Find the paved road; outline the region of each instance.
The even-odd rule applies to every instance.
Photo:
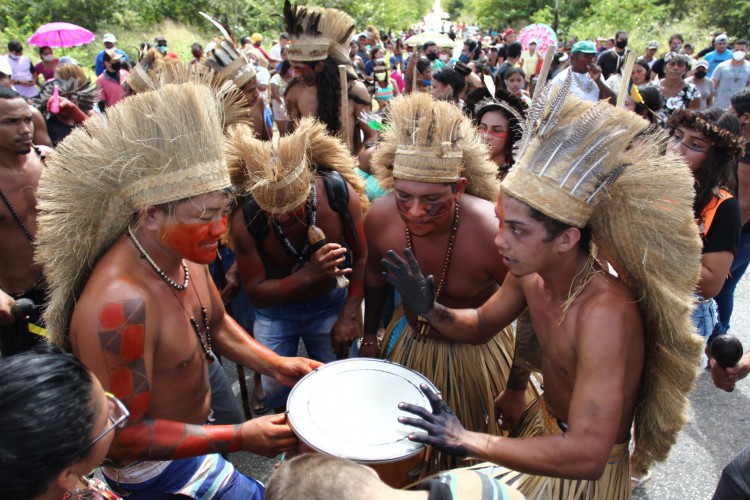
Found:
[[[750,378],[740,382],[734,392],[726,393],[713,387],[709,372],[703,372],[691,397],[692,405],[690,422],[683,430],[668,460],[654,468],[652,478],[634,493],[634,498],[657,500],[699,500],[710,499],[723,467],[750,442]],[[742,340],[744,346],[750,346],[750,280],[746,279],[739,284],[736,292],[732,332]],[[241,471],[265,482],[273,471],[274,461],[246,453],[239,453],[232,456],[232,460]],[[236,376],[230,367],[230,380],[236,380]],[[238,383],[234,382],[235,395],[239,393]],[[252,374],[247,375],[248,384],[252,384]]]

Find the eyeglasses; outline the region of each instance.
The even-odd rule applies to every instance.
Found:
[[[710,147],[699,146],[690,141],[686,141],[686,136],[680,137],[676,135],[672,135],[670,139],[677,144],[682,144],[686,148],[692,151],[700,153],[706,153],[709,151]]]
[[[129,412],[125,405],[111,393],[105,392],[108,406],[109,418],[111,420],[112,424],[108,427],[88,444],[83,450],[86,450],[94,445],[110,432],[117,428],[123,428],[125,425],[129,416]]]

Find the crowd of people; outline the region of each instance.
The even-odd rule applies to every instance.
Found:
[[[712,342],[729,339],[734,291],[750,262],[750,67],[747,41],[716,32],[710,47],[698,52],[675,33],[663,55],[657,40],[633,57],[625,30],[598,40],[569,39],[547,60],[534,39],[523,47],[512,28],[492,37],[451,25],[448,35],[457,45],[367,28],[357,33],[353,19],[342,11],[286,3],[282,13],[286,29],[269,45],[259,32],[236,40],[225,30],[190,47],[193,59],[181,61],[161,35],[128,56],[108,33],[93,65],[97,80],[91,81],[79,62],[41,46],[36,66],[14,40],[0,63],[0,330],[0,495],[4,498],[426,498],[630,498],[654,464],[665,460],[687,418],[688,395],[700,370],[709,368],[716,386],[728,392],[750,372],[750,352],[730,367],[712,356]],[[340,458],[309,454],[283,461],[266,486],[236,470],[226,454],[243,451],[269,457],[296,452],[300,442],[284,416],[290,387],[324,363],[360,356],[385,359],[421,372],[440,392],[423,387],[430,409],[402,403],[400,422],[416,430],[408,439],[431,446],[415,490],[397,492],[371,470]],[[727,466],[718,484],[715,499],[748,497],[750,447]],[[255,373],[252,415],[240,411],[220,359]],[[89,476],[100,465],[105,482]],[[308,357],[297,356],[301,340]]]

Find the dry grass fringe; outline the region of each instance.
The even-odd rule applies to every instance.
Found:
[[[399,168],[399,160],[413,156],[413,161],[407,159],[410,176],[418,173],[420,182],[446,182],[441,178],[451,167],[456,178],[462,176],[468,179],[467,193],[495,203],[499,190],[499,184],[496,177],[497,167],[489,158],[489,153],[471,120],[463,115],[457,107],[447,102],[433,100],[428,94],[413,94],[394,99],[389,107],[389,117],[391,128],[382,134],[372,158],[372,171],[383,188],[387,190],[393,188],[394,168]]]

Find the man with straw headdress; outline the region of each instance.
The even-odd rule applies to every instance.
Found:
[[[232,218],[232,238],[240,273],[255,310],[254,334],[257,340],[280,355],[294,355],[301,337],[311,358],[325,362],[346,357],[350,347],[359,334],[359,316],[363,294],[363,278],[366,254],[363,224],[363,210],[367,205],[363,182],[354,171],[354,160],[340,140],[327,134],[324,125],[311,118],[303,118],[291,135],[281,138],[276,146],[256,140],[246,126],[239,125],[231,130],[228,142],[228,164],[234,184],[242,199]],[[266,407],[284,408],[289,391],[270,377],[262,376]]]
[[[406,254],[419,256],[422,272],[436,276],[437,300],[452,307],[477,307],[490,297],[504,278],[508,269],[492,252],[492,233],[495,223],[490,200],[496,199],[498,191],[497,170],[471,121],[452,104],[433,100],[428,94],[415,94],[405,98],[395,98],[389,108],[390,126],[383,135],[373,158],[373,172],[384,188],[392,188],[392,192],[376,200],[365,221],[365,233],[368,238],[368,257],[366,271],[365,329],[360,355],[377,356],[377,334],[388,284],[381,275],[384,270],[381,260],[392,250],[407,247]],[[498,434],[500,430],[492,413],[494,397],[503,390],[513,358],[513,328],[498,328],[488,344],[475,346],[467,342],[451,342],[429,326],[408,303],[402,312],[398,310],[387,329],[379,355],[413,369],[430,378],[455,408],[463,424],[474,431]],[[430,471],[445,470],[459,463],[445,454],[434,453],[429,462]]]
[[[104,472],[111,486],[121,493],[154,497],[177,495],[199,498],[222,494],[234,498],[262,498],[263,485],[238,474],[219,454],[243,450],[269,456],[297,447],[297,441],[282,415],[262,417],[237,425],[211,425],[210,393],[207,368],[215,353],[291,385],[320,364],[309,359],[280,357],[251,339],[226,313],[205,265],[215,258],[218,241],[226,230],[231,183],[224,159],[223,117],[233,115],[240,93],[189,82],[169,85],[131,97],[108,111],[108,123],[90,119],[61,142],[47,164],[39,188],[40,210],[37,259],[45,267],[52,295],[45,317],[53,341],[70,348],[97,376],[104,386],[126,404],[131,416],[125,426],[117,431]]]
[[[499,416],[505,425],[515,425],[508,439],[465,431],[439,396],[430,392],[433,413],[406,404],[400,407],[422,418],[400,419],[429,433],[410,436],[454,455],[475,457],[500,465],[495,474],[532,499],[618,499],[631,497],[628,450],[631,430],[635,426],[634,465],[639,472],[666,458],[686,418],[687,396],[694,382],[702,344],[694,338],[690,317],[700,266],[700,244],[692,214],[692,179],[684,162],[670,153],[661,155],[667,137],[636,115],[603,103],[587,103],[569,94],[571,77],[560,87],[548,85],[530,108],[516,163],[502,184],[496,212],[501,224],[495,243],[510,272],[501,288],[478,309],[451,309],[435,301],[430,280],[420,275],[412,254],[407,262],[392,258],[388,280],[397,284],[407,303],[446,338],[481,343],[518,316],[516,357],[506,391],[498,399]],[[525,410],[522,394],[532,368],[543,371],[544,395]],[[618,275],[607,272],[607,262]]]
[[[349,55],[349,42],[355,28],[354,19],[337,9],[300,6],[292,6],[289,0],[285,0],[284,11],[286,31],[292,38],[286,52],[295,76],[288,86],[285,98],[289,117],[294,121],[306,116],[315,117],[325,125],[329,133],[338,135],[353,154],[357,154],[364,148],[374,147],[378,134],[366,124],[358,120],[361,112],[371,112],[371,96],[364,85],[352,70]],[[346,66],[346,80],[342,82],[339,65]],[[342,100],[342,91],[347,94],[348,100]],[[365,135],[362,141],[360,132]]]
[[[236,47],[234,43],[227,35],[223,37],[215,37],[205,48],[205,58],[201,63],[217,73],[217,82],[222,83],[228,80],[234,83],[244,94],[249,107],[250,121],[255,135],[258,139],[270,141],[273,136],[272,124],[266,120],[264,100],[261,98],[258,86],[256,70],[244,52]]]

